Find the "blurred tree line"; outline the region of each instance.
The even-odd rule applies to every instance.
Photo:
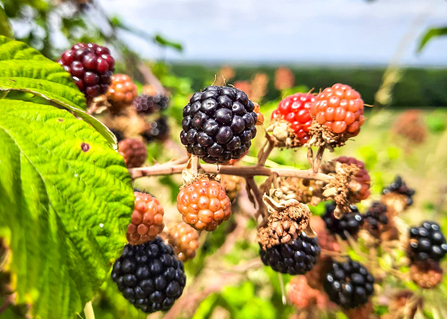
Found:
[[[405,68],[400,71],[400,78],[392,90],[392,98],[390,106],[402,107],[447,106],[447,68]],[[339,82],[346,83],[356,88],[361,94],[366,103],[373,104],[375,100],[375,95],[383,80],[386,68],[364,67],[319,67],[289,67],[297,84],[304,84],[310,89],[318,90],[323,87],[327,87]],[[233,66],[234,76],[230,79],[226,79],[227,84],[254,79],[257,74],[265,74],[269,79],[263,101],[275,100],[281,97],[281,90],[275,86],[275,74],[278,66]],[[170,70],[177,76],[191,78],[193,89],[198,90],[211,83],[215,80],[215,76],[219,74],[221,67],[217,65],[173,64]]]

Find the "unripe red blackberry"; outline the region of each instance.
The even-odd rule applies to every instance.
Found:
[[[316,237],[312,238],[307,236],[305,232],[301,232],[301,234],[294,240],[287,244],[280,244],[264,250],[260,245],[260,257],[265,266],[270,266],[274,271],[287,274],[294,275],[303,274],[311,270],[317,262],[321,249],[318,243],[318,239]]]
[[[325,294],[316,289],[311,288],[308,284],[305,276],[297,276],[292,278],[289,285],[288,296],[290,300],[299,310],[311,309],[314,305],[321,309],[327,310],[327,307],[330,306],[329,301]]]
[[[233,87],[208,86],[201,92],[197,92],[193,94],[189,102],[183,110],[182,130],[180,137],[182,144],[186,146],[188,152],[199,157],[207,163],[225,163],[232,159],[238,159],[251,147],[251,141],[255,136],[257,131],[255,125],[257,121],[257,115],[254,111],[254,103],[250,101],[246,93]]]
[[[415,190],[413,189],[408,188],[406,184],[402,179],[400,176],[396,176],[395,180],[388,186],[383,189],[383,194],[397,193],[398,194],[406,196],[406,202],[407,206],[411,206],[413,204],[413,200],[412,198],[415,193]]]
[[[362,216],[355,205],[350,205],[350,212],[346,212],[340,219],[337,219],[334,214],[335,209],[336,205],[332,203],[326,205],[326,212],[322,217],[325,223],[327,229],[333,234],[338,234],[342,239],[347,240],[347,236],[345,232],[354,237],[356,236],[360,229],[363,224],[364,220]]]
[[[135,98],[134,106],[136,110],[139,114],[143,114],[147,115],[158,112],[164,110],[168,107],[169,103],[168,97],[158,94],[154,95],[142,94]]]
[[[373,202],[372,206],[368,209],[364,216],[364,218],[366,222],[366,226],[370,231],[374,233],[374,232],[379,231],[380,226],[383,225],[387,225],[389,221],[388,219],[387,212],[387,207],[385,204],[378,202]]]
[[[205,176],[190,184],[182,187],[177,197],[177,208],[182,215],[183,221],[198,230],[214,231],[222,222],[228,220],[231,215],[231,203],[223,187],[218,181],[210,179],[211,178]]]
[[[64,52],[58,62],[72,75],[73,79],[81,92],[83,92],[88,100],[107,92],[109,85],[111,84],[113,71],[115,70],[115,62],[108,48],[92,43],[85,44],[83,43],[79,43],[74,45],[71,49]]]
[[[135,196],[135,201],[134,210],[131,218],[131,222],[128,226],[126,237],[129,243],[133,245],[141,244],[153,240],[163,231],[164,227],[163,218],[164,210],[160,203],[157,199],[146,193],[134,192]]]
[[[137,139],[133,139],[127,138],[129,139],[125,139],[118,143],[118,151],[123,157],[128,168],[140,167],[146,161],[147,155],[147,148],[145,144],[141,141]]]
[[[168,239],[169,243],[173,246],[175,253],[179,259],[184,262],[195,257],[196,253],[196,249],[199,247],[199,243],[198,239],[200,234],[193,228],[189,225],[183,222],[182,222],[175,225],[169,229],[168,234]]]
[[[352,164],[356,165],[360,170],[355,174],[356,180],[361,186],[360,190],[356,194],[359,200],[363,200],[369,197],[370,193],[370,187],[371,179],[369,174],[365,167],[363,162],[353,157],[342,156],[335,159],[335,161],[349,165]]]
[[[408,256],[413,261],[425,261],[429,260],[438,261],[442,259],[447,253],[447,243],[443,233],[442,233],[439,225],[435,222],[425,221],[418,227],[412,227],[409,232],[410,241],[409,244]]]
[[[348,85],[338,84],[334,84],[333,86],[325,89],[315,97],[315,101],[310,108],[310,113],[317,122],[319,124],[328,127],[332,132],[337,134],[346,133],[354,136],[358,134],[364,122],[364,103],[359,93]]]
[[[295,140],[294,145],[297,146],[303,146],[309,139],[309,129],[312,123],[312,118],[309,112],[310,106],[315,100],[315,96],[308,93],[296,93],[285,98],[280,102],[277,108],[273,112],[271,117],[272,123],[279,122],[283,122],[287,123],[289,130],[288,138]],[[284,140],[277,135],[273,129],[273,135],[281,140]]]
[[[107,92],[107,98],[111,105],[110,109],[112,113],[117,113],[122,110],[128,106],[130,106],[138,94],[138,90],[136,86],[128,75],[122,74],[117,74],[112,77],[112,82]]]
[[[111,276],[120,291],[127,300],[137,308],[146,313],[151,313],[162,310],[165,311],[169,310],[177,299],[181,296],[186,283],[186,278],[183,263],[176,258],[172,246],[164,243],[159,236],[155,240],[139,245],[126,245],[121,256],[114,263]]]
[[[344,263],[334,262],[332,264],[332,269],[327,273],[324,284],[324,289],[329,296],[330,300],[345,309],[355,308],[367,303],[369,298],[374,293],[374,277],[369,273],[365,267],[357,262],[350,260]]]
[[[443,278],[443,271],[438,262],[433,261],[429,260],[427,261],[417,261],[411,264],[410,269],[410,278],[420,287],[424,289],[429,289],[433,288],[437,286],[442,282]]]

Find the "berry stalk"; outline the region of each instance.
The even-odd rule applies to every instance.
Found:
[[[207,174],[218,174],[233,175],[242,177],[265,176],[269,176],[272,174],[276,174],[280,177],[296,177],[308,180],[319,180],[328,183],[334,177],[320,173],[315,173],[312,169],[304,170],[300,170],[285,168],[268,168],[260,165],[246,166],[221,166],[206,164],[200,166]],[[129,169],[133,179],[140,178],[146,176],[153,176],[168,175],[181,174],[186,167],[186,164],[181,164],[173,165],[170,161],[169,163],[149,167],[133,168]]]

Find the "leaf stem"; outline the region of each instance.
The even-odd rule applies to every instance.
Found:
[[[85,306],[84,311],[86,318],[87,319],[95,319],[95,316],[93,308],[91,301],[88,301]]]

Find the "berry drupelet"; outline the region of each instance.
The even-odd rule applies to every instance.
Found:
[[[333,234],[338,234],[341,238],[345,240],[347,239],[346,232],[352,236],[356,236],[364,222],[363,217],[359,212],[355,205],[350,205],[350,212],[345,213],[340,219],[337,219],[334,214],[335,209],[336,205],[332,203],[326,205],[326,211],[322,217],[325,223],[327,229]]]
[[[343,263],[333,262],[331,270],[327,274],[324,283],[324,289],[329,296],[330,300],[345,309],[355,308],[367,303],[369,298],[374,293],[374,277],[369,273],[365,267],[357,262],[349,260]]]
[[[447,244],[444,235],[441,231],[440,226],[435,222],[425,221],[418,227],[412,227],[409,232],[410,241],[409,245],[408,254],[409,258],[413,261],[425,261],[429,260],[438,261],[442,259],[447,253]]]
[[[71,49],[64,52],[58,62],[72,75],[73,79],[78,87],[85,95],[88,101],[95,97],[106,93],[112,80],[112,75],[115,68],[115,62],[108,48],[92,43],[85,44],[83,43],[79,43],[74,45]]]
[[[312,238],[307,236],[305,232],[301,232],[301,234],[293,241],[287,244],[276,245],[266,249],[260,249],[260,254],[262,262],[267,266],[270,266],[274,271],[292,275],[304,274],[312,269],[315,264],[316,264],[321,251],[317,237]]]
[[[117,284],[118,288],[125,298],[137,308],[147,313],[151,313],[162,310],[165,311],[169,310],[177,299],[182,295],[186,282],[183,263],[176,258],[172,246],[164,243],[159,236],[155,240],[136,246],[126,245],[121,256],[114,263],[111,276],[113,281]]]
[[[250,148],[252,139],[256,136],[256,129],[257,115],[254,111],[255,107],[254,103],[250,101],[246,93],[233,87],[213,86],[208,86],[201,92],[197,92],[193,94],[189,102],[183,110],[182,130],[180,137],[182,144],[186,146],[188,152],[199,157],[207,163],[225,163],[232,159],[239,159]]]

